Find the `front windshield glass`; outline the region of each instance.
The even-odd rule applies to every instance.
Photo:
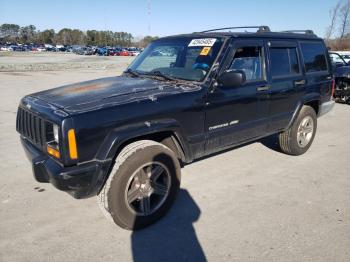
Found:
[[[161,75],[177,79],[193,81],[201,81],[205,78],[213,64],[219,52],[223,42],[223,39],[219,38],[175,38],[171,39],[166,39],[158,40],[150,44],[134,61],[129,67],[129,69],[141,75]]]

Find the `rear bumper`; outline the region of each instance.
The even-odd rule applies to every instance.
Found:
[[[331,111],[333,108],[335,104],[335,101],[331,100],[327,102],[325,102],[320,105],[319,116],[321,116]]]
[[[65,167],[47,155],[43,153],[35,147],[23,137],[21,137],[21,142],[27,156],[31,162],[34,176],[37,181],[43,183],[50,183],[58,189],[66,192],[70,194],[75,198],[86,198],[95,195],[101,188],[109,171],[111,160],[103,161],[93,161],[79,165],[70,167]]]

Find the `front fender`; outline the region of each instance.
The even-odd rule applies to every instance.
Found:
[[[96,158],[101,160],[108,159],[114,159],[117,153],[121,151],[121,146],[128,141],[136,138],[154,134],[162,132],[170,132],[175,135],[186,157],[191,155],[188,145],[188,142],[185,135],[181,129],[180,124],[174,119],[164,119],[160,120],[145,121],[136,123],[116,128],[110,131],[104,140],[97,153]]]

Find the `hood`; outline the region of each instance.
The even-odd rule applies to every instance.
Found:
[[[69,85],[64,86],[32,94],[31,96],[47,102],[54,106],[64,110],[68,113],[77,113],[94,110],[108,106],[128,103],[134,101],[139,101],[149,99],[153,101],[157,100],[159,96],[182,92],[190,92],[198,90],[199,86],[190,84],[182,84],[170,82],[164,82],[151,79],[139,78],[134,78],[121,76],[119,77],[111,77],[98,79]]]
[[[342,67],[338,67],[334,68],[334,73],[335,77],[344,77],[349,78],[350,74],[350,66],[340,66]]]

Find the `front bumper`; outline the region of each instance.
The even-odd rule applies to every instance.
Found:
[[[105,181],[111,164],[111,160],[101,161],[93,161],[75,166],[69,167],[65,167],[50,157],[39,150],[23,137],[21,137],[21,142],[27,156],[31,162],[34,176],[37,181],[43,183],[51,183],[58,189],[66,192],[70,194],[75,198],[86,198],[97,194]]]
[[[335,104],[335,101],[331,100],[327,102],[325,102],[320,105],[319,116],[321,116],[331,111],[333,108]]]

